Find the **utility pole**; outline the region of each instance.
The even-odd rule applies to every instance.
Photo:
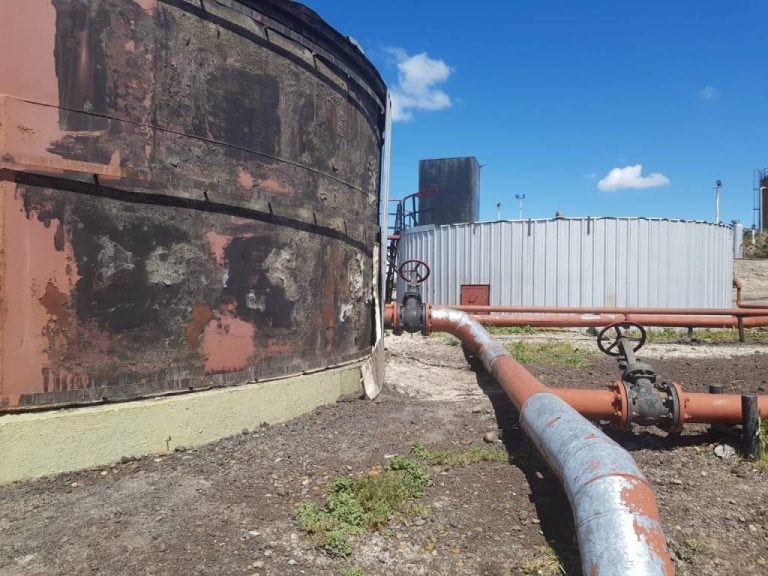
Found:
[[[722,187],[722,183],[720,179],[716,180],[715,191],[716,214],[715,223],[718,224],[720,223],[720,192]]]
[[[515,194],[515,198],[518,200],[519,212],[519,219],[522,220],[523,218],[523,202],[527,195],[523,194]]]
[[[497,221],[500,221],[501,219],[501,202],[498,202],[496,206],[497,208]]]

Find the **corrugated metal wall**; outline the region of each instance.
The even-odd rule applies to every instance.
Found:
[[[458,305],[461,284],[490,284],[491,305],[682,307],[728,307],[732,304],[733,231],[730,227],[700,222],[631,218],[581,218],[525,221],[507,221],[441,226],[424,226],[407,231],[400,243],[399,260],[420,259],[431,265],[432,273],[424,288],[425,301],[440,305]],[[397,291],[402,294],[404,287],[401,280]]]

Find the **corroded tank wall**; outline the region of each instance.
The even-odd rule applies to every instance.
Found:
[[[385,89],[376,71],[355,47],[304,6],[283,0],[11,0],[4,2],[0,30],[0,411],[140,397],[154,394],[232,384],[312,370],[366,357],[374,341],[374,303],[379,175]]]

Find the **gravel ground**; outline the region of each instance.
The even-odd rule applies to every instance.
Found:
[[[355,567],[370,575],[581,574],[569,506],[556,480],[536,456],[516,424],[516,416],[497,385],[483,372],[473,372],[466,364],[460,347],[441,337],[388,337],[388,388],[375,402],[351,398],[283,425],[259,428],[203,448],[119,463],[108,467],[0,488],[0,575],[99,573],[106,574],[328,575],[349,573]],[[652,430],[612,435],[630,450],[657,493],[668,540],[680,575],[768,574],[768,476],[754,464],[733,456],[721,459],[713,453],[720,439],[695,426],[676,439]],[[383,465],[392,454],[406,454],[415,441],[433,449],[464,450],[472,446],[506,448],[512,455],[509,462],[482,462],[462,467],[427,467],[432,479],[417,517],[394,517],[382,533],[367,533],[355,538],[353,555],[346,559],[328,558],[294,520],[297,505],[310,499],[321,503],[334,477],[359,475]],[[768,365],[766,350],[750,349],[750,354],[652,360],[661,375],[696,390],[716,381],[737,390],[765,391]],[[583,368],[535,365],[530,369],[552,386],[591,386],[605,384],[619,375],[614,361],[594,354]]]

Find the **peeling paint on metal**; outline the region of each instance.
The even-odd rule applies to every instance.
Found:
[[[368,355],[374,334],[371,292],[376,283],[371,263],[376,226],[384,85],[372,66],[309,9],[268,0],[217,4],[209,11],[192,2],[116,0],[93,2],[34,0],[13,6],[0,25],[0,50],[19,57],[0,62],[0,198],[2,294],[0,301],[0,410],[133,398],[166,391],[234,384],[329,366]],[[272,44],[258,28],[273,29],[336,67],[315,68]],[[344,74],[345,91],[339,89],[337,74]]]
[[[253,339],[255,332],[255,327],[250,323],[239,319],[233,316],[231,311],[217,313],[207,324],[202,337],[202,348],[206,356],[205,365],[205,373],[228,372],[242,371],[255,351]]]

